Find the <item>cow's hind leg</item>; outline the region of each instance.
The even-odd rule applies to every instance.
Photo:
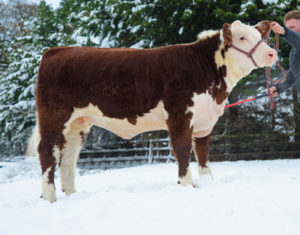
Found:
[[[49,131],[48,128],[46,129],[41,128],[41,139],[38,148],[39,155],[42,171],[42,191],[41,198],[52,202],[56,201],[56,197],[54,181],[54,175],[57,162],[59,154],[59,146],[62,146],[64,139],[62,135],[57,131]]]
[[[194,150],[198,164],[198,169],[199,175],[210,174],[213,179],[213,177],[212,172],[209,165],[209,161],[208,159],[210,147],[211,139],[211,134],[208,134],[210,135],[204,137],[198,138],[194,138],[193,140],[193,144]]]
[[[178,172],[179,176],[178,183],[184,186],[188,185],[197,186],[193,182],[191,174],[189,167],[190,155],[192,147],[192,129],[190,126],[190,117],[187,115],[183,115],[180,119],[177,115],[177,117],[173,119],[172,117],[169,118],[168,123],[169,133],[172,146],[173,152],[178,163],[178,168],[179,166]]]
[[[66,141],[60,153],[60,159],[58,163],[60,170],[60,177],[61,181],[62,191],[69,195],[75,192],[75,169],[77,160],[81,149],[84,143],[89,131],[91,124],[84,116],[73,121],[67,129],[65,136]]]

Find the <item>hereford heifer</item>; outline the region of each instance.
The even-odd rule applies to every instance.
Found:
[[[54,182],[54,174],[57,163],[60,169],[62,190],[68,195],[75,192],[74,181],[74,171],[79,152],[92,125],[96,125],[111,131],[123,138],[129,139],[143,132],[157,130],[168,130],[174,154],[177,160],[179,169],[179,176],[178,183],[185,185],[194,185],[189,168],[189,159],[193,143],[199,166],[199,174],[210,173],[208,162],[208,157],[211,134],[213,127],[223,112],[225,103],[230,92],[239,80],[258,67],[270,66],[276,61],[277,53],[261,40],[268,32],[271,24],[267,21],[261,22],[254,26],[245,25],[238,20],[230,24],[224,24],[221,31],[207,31],[200,34],[198,39],[195,43],[168,46],[151,49],[107,49],[72,47],[49,49],[43,56],[39,71],[36,94],[36,100],[38,120],[31,143],[38,140],[38,150],[42,171],[42,198],[54,202],[56,198]],[[29,144],[28,151],[34,147]],[[251,53],[246,54],[254,48]]]

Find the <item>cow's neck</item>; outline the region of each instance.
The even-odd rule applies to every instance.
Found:
[[[215,60],[216,58],[217,66],[221,66],[217,64],[225,65],[227,70],[227,74],[225,78],[225,81],[227,86],[227,90],[230,92],[242,78],[248,75],[253,70],[242,68],[244,67],[239,66],[240,62],[241,61],[237,61],[233,55],[232,50],[231,48],[227,49],[227,51],[223,57],[221,54],[222,48],[226,48],[223,45],[216,53]]]
[[[221,36],[219,31],[214,31],[210,30],[202,33],[198,37],[198,41],[189,45],[191,45],[195,54],[192,58],[196,60],[194,64],[203,64],[203,58],[207,58],[211,56],[214,57],[211,61],[214,61],[216,66],[216,71],[225,66],[226,69],[224,79],[226,83],[228,93],[235,87],[239,80],[248,75],[251,71],[251,69],[246,69],[240,66],[240,62],[233,56],[232,48],[228,47],[224,44],[223,38]]]

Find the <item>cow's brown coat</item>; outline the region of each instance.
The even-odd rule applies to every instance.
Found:
[[[188,112],[188,108],[194,106],[193,95],[209,94],[217,105],[222,105],[229,95],[225,79],[227,75],[227,65],[217,65],[215,59],[216,51],[221,50],[221,54],[224,60],[232,42],[232,37],[229,24],[223,24],[223,30],[210,35],[190,44],[175,45],[150,49],[107,49],[74,47],[54,48],[47,51],[44,55],[40,66],[36,92],[39,132],[41,139],[38,149],[43,173],[49,171],[48,184],[54,184],[54,172],[57,161],[61,162],[65,152],[71,151],[67,138],[72,139],[71,133],[77,135],[81,143],[87,134],[90,126],[96,123],[94,117],[86,115],[80,116],[71,120],[72,114],[77,110],[95,106],[107,120],[124,120],[133,128],[138,125],[138,120],[154,110],[159,106],[163,106],[166,119],[157,129],[168,129],[174,154],[179,164],[179,178],[183,178],[188,174],[189,158],[192,146],[193,127],[191,123],[193,112]],[[193,139],[199,165],[205,167],[208,160],[210,137],[209,132],[207,136]],[[263,36],[264,27],[258,27]],[[148,127],[143,130],[152,130]],[[163,117],[164,113],[158,113]],[[55,199],[45,198],[51,201]],[[220,41],[223,36],[224,41]],[[110,130],[114,131],[113,126]]]

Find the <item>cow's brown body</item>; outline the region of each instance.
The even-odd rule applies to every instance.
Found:
[[[91,126],[96,125],[107,129],[124,138],[129,138],[146,131],[165,129],[169,131],[173,152],[178,162],[179,170],[179,183],[184,185],[193,184],[189,170],[189,157],[193,142],[199,165],[199,171],[206,173],[210,172],[207,165],[211,131],[218,118],[223,112],[225,102],[232,88],[239,79],[252,70],[251,65],[248,72],[237,71],[231,68],[233,54],[228,53],[232,39],[231,32],[224,25],[222,31],[207,34],[194,43],[169,46],[152,49],[106,49],[71,47],[51,49],[44,54],[39,71],[36,96],[40,140],[38,149],[43,173],[43,189],[42,196],[46,199],[52,201],[56,200],[54,188],[54,171],[57,163],[61,169],[61,178],[63,190],[68,194],[74,193],[74,169],[80,149]],[[238,76],[232,75],[238,73]]]

